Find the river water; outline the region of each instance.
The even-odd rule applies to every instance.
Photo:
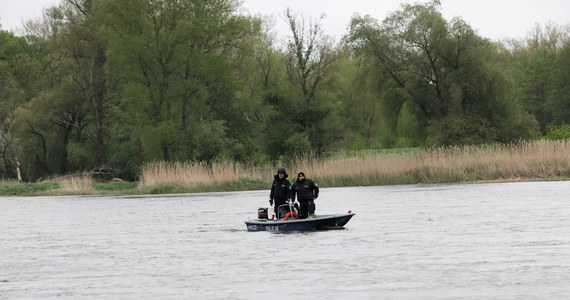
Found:
[[[276,299],[570,299],[570,182],[536,182],[483,184],[417,185],[343,188],[322,188],[317,202],[317,213],[339,213],[351,210],[357,214],[342,230],[296,233],[247,232],[243,220],[256,217],[258,207],[267,207],[268,191],[142,196],[0,197],[0,299]]]

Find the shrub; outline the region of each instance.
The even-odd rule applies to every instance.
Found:
[[[559,126],[552,126],[548,128],[547,133],[545,136],[546,139],[551,140],[558,140],[569,139],[570,137],[570,125],[561,125]]]

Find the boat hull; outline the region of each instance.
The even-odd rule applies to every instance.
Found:
[[[323,215],[315,218],[301,219],[298,220],[294,219],[290,219],[286,221],[282,220],[265,220],[261,219],[244,221],[248,231],[252,232],[255,231],[311,231],[318,230],[341,229],[355,214],[353,213],[349,213],[345,214]]]

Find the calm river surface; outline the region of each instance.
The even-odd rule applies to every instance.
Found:
[[[323,188],[317,202],[317,214],[354,211],[357,215],[341,230],[301,233],[247,232],[243,220],[256,217],[257,207],[267,207],[268,191],[147,196],[9,197],[0,197],[0,299],[254,299],[570,299],[570,182],[537,182],[454,185],[419,185],[343,188]]]

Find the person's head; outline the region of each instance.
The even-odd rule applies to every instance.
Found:
[[[300,181],[303,181],[305,179],[305,175],[304,172],[299,172],[298,174],[298,178],[296,178]]]
[[[284,168],[280,168],[279,170],[278,168],[277,174],[279,178],[285,178],[286,176],[286,170]]]

